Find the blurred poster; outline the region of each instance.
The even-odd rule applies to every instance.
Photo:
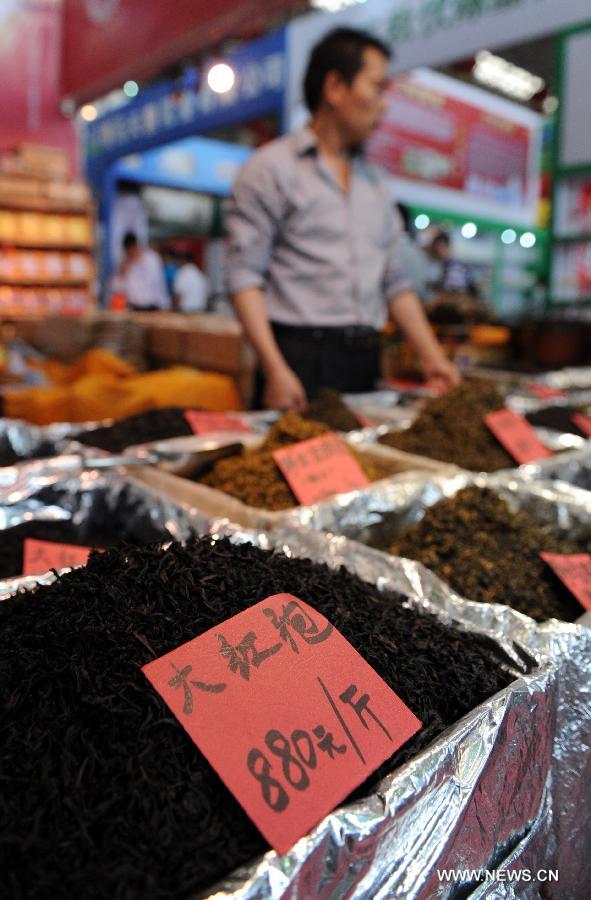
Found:
[[[536,220],[540,194],[542,118],[530,111],[478,88],[429,70],[421,69],[393,79],[387,94],[387,109],[382,122],[368,146],[368,157],[396,178],[396,197],[403,202],[465,213],[533,224]]]
[[[371,159],[399,178],[417,180],[489,198],[501,203],[520,204],[526,199],[530,130],[519,123],[424,84],[409,75],[394,80],[387,93],[388,108],[381,125],[368,148]]]
[[[591,174],[561,179],[556,192],[556,211],[555,232],[560,237],[575,237],[583,234],[587,235],[591,234]]]
[[[0,69],[2,76],[0,87],[0,108],[3,112],[0,130],[0,149],[9,148],[23,142],[43,144],[66,149],[74,160],[76,141],[73,123],[59,112],[59,89],[61,6],[59,0],[0,0]]]

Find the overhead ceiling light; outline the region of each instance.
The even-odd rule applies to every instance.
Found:
[[[96,119],[98,114],[96,107],[92,104],[86,104],[81,107],[80,111],[80,115],[84,121],[88,122],[92,122]]]
[[[345,8],[366,2],[366,0],[310,0],[310,7],[327,12],[337,12]]]
[[[419,230],[425,230],[430,224],[430,219],[428,215],[424,214],[420,214],[416,216],[414,221],[415,227]]]
[[[513,98],[523,101],[529,101],[545,87],[545,81],[541,78],[514,64],[485,50],[476,53],[476,59],[472,72],[474,78],[481,83],[500,91]]]
[[[533,247],[536,242],[536,236],[531,232],[525,232],[520,239],[520,245],[524,248],[528,249]]]
[[[129,80],[124,83],[123,90],[126,96],[130,98],[134,98],[138,95],[139,91],[139,86],[135,80]]]
[[[555,113],[558,108],[559,104],[559,99],[555,96],[551,95],[546,97],[543,101],[542,106],[543,112],[547,115],[551,115]]]
[[[228,93],[234,85],[235,81],[235,75],[233,69],[227,63],[216,63],[208,70],[207,81],[209,88],[216,93],[223,94]]]
[[[501,235],[501,240],[504,244],[509,245],[515,242],[517,238],[517,232],[513,229],[510,228],[503,231]]]
[[[463,225],[461,232],[462,236],[467,239],[471,239],[475,237],[477,233],[478,229],[476,224],[472,222],[468,222]]]

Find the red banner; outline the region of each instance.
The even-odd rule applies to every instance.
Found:
[[[296,0],[269,0],[264,4],[251,0],[178,0],[172,6],[157,0],[64,0],[64,34],[62,95],[82,100],[94,99],[110,90],[121,86],[127,78],[146,79],[159,74],[165,66],[176,63],[183,58],[227,38],[259,36],[267,28],[269,19],[282,10],[298,7]]]
[[[528,162],[530,130],[525,126],[416,80],[410,75],[397,78],[390,85],[387,96],[387,109],[382,122],[369,146],[370,158],[395,176],[408,180],[424,182],[511,205],[522,203],[527,193]]]
[[[59,81],[61,6],[58,0],[20,0],[0,5],[0,69],[2,76],[0,87],[0,107],[2,114],[0,133],[0,149],[10,148],[24,142],[46,145],[66,149],[74,161],[76,144],[74,127],[71,121],[62,116],[59,110]]]

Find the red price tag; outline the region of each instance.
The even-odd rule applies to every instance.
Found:
[[[26,538],[24,542],[23,553],[23,575],[36,575],[44,573],[54,568],[59,569],[85,565],[92,548],[82,546],[63,544],[56,542]]]
[[[224,413],[220,413],[191,410],[185,411],[185,417],[194,434],[202,435],[213,432],[244,432],[251,433],[251,429],[239,418],[230,416]]]
[[[312,504],[334,494],[365,487],[369,482],[363,471],[345,443],[336,435],[332,433],[300,442],[292,446],[275,451],[273,457],[300,503],[305,505]]]
[[[519,464],[524,464],[554,455],[537,437],[533,428],[524,417],[508,409],[503,409],[484,416],[484,421],[495,436]]]
[[[591,417],[586,415],[577,413],[572,415],[571,418],[572,421],[586,436],[591,437]]]
[[[427,387],[425,382],[423,382],[403,379],[393,378],[385,381],[388,386],[400,391],[423,390]]]
[[[568,395],[562,390],[552,388],[544,384],[533,382],[529,382],[524,385],[527,391],[528,391],[541,399],[554,399],[563,398]]]
[[[143,667],[143,672],[272,847],[281,855],[345,799],[347,795],[423,726],[423,725],[329,621],[311,607],[290,594],[275,594]]]
[[[591,554],[582,553],[578,554],[563,554],[547,552],[542,552],[539,556],[548,564],[577,600],[585,609],[591,611]]]

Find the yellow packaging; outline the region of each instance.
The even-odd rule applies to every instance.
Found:
[[[23,212],[19,214],[18,229],[18,237],[20,241],[34,243],[42,241],[43,237],[43,231],[42,218],[38,213],[28,212]]]
[[[17,240],[17,220],[15,214],[10,211],[0,210],[0,239],[7,241],[13,241]]]
[[[80,216],[69,216],[65,218],[66,226],[66,233],[67,243],[78,245],[88,245],[92,243],[91,223],[88,218]]]
[[[65,217],[58,215],[47,215],[43,217],[43,236],[44,242],[54,245],[59,245],[64,243],[66,238]]]

